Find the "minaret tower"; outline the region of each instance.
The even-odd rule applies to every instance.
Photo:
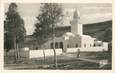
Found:
[[[82,33],[83,28],[82,30],[82,24],[79,23],[80,17],[79,11],[76,9],[73,16],[73,20],[71,22],[70,20],[71,28],[71,32],[76,35],[76,34],[81,35],[82,35],[83,31]]]

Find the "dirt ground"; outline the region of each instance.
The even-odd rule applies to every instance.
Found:
[[[56,68],[57,69],[63,69],[61,70],[65,69],[63,70],[67,69],[65,70],[75,69],[73,70],[80,69],[111,69],[111,54],[107,52],[102,52],[104,53],[100,52],[82,52],[81,51],[80,56],[81,57],[77,58],[77,54],[75,53],[62,54],[58,56],[57,57],[58,68]],[[4,68],[7,69],[55,69],[55,65],[54,64],[54,57],[52,56],[48,57],[45,57],[45,60],[44,58],[28,59],[23,59],[17,60],[19,61],[15,63],[14,57],[5,57],[5,61]],[[106,66],[101,68],[99,68],[99,63],[97,63],[101,60],[105,59],[110,61],[107,61],[110,63]]]

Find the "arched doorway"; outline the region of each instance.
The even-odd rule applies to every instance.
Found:
[[[64,53],[63,42],[60,42],[60,47]]]
[[[50,44],[51,49],[53,49],[53,43]]]
[[[78,45],[78,44],[76,44],[75,46],[77,49]]]
[[[60,48],[64,49],[63,48],[63,42],[60,42]]]
[[[58,48],[58,43],[56,42],[55,44],[55,48]]]
[[[69,44],[67,44],[67,48],[69,48]]]

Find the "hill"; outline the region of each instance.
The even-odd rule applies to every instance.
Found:
[[[110,42],[112,39],[112,21],[107,21],[105,22],[97,23],[85,25],[84,26],[83,32],[84,31],[83,33],[86,34],[93,36],[91,37],[96,37],[97,39],[102,40],[106,42]]]

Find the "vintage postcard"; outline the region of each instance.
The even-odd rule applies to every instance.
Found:
[[[16,71],[18,70],[20,72],[24,70],[31,73],[31,71],[42,72],[59,72],[57,71],[62,72],[68,71],[73,72],[78,72],[78,73],[82,72],[87,73],[83,71],[91,72],[91,71],[95,73],[104,71],[108,73],[114,73],[113,68],[114,70],[113,61],[114,54],[113,45],[113,33],[114,21],[113,14],[114,10],[113,5],[114,5],[113,1],[109,1],[105,2],[104,1],[94,2],[85,2],[81,1],[75,2],[69,1],[71,2],[61,1],[62,2],[57,1],[53,2],[54,1],[2,1],[1,6],[1,21],[0,23],[3,25],[2,30],[2,36],[3,40],[1,56],[2,57],[1,64],[1,72],[5,73],[6,72],[11,71]]]

